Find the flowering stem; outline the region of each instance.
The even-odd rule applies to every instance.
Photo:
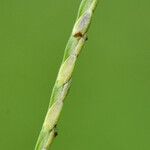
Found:
[[[53,141],[57,134],[56,129],[57,124],[64,102],[64,100],[67,94],[71,84],[72,73],[78,56],[87,39],[87,33],[89,26],[90,25],[92,16],[96,6],[98,0],[82,0],[78,13],[77,18],[70,37],[66,47],[62,63],[60,67],[56,81],[51,95],[50,102],[48,109],[42,128],[38,139],[36,145],[35,150],[48,150]]]

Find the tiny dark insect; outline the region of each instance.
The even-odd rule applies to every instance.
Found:
[[[57,133],[59,132],[55,131],[54,136],[55,137],[59,134]]]
[[[87,35],[85,41],[87,41],[88,40],[88,36]]]

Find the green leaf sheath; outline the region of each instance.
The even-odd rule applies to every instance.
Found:
[[[56,130],[56,126],[64,103],[64,100],[67,94],[71,84],[71,81],[72,75],[77,58],[79,54],[87,39],[87,33],[89,26],[91,22],[91,19],[97,3],[97,0],[82,0],[79,9],[76,21],[66,47],[62,63],[60,67],[56,81],[51,95],[50,102],[46,116],[36,145],[35,150],[48,150],[53,141],[57,134]]]

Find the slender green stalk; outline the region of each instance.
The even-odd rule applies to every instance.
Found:
[[[35,150],[48,150],[53,141],[57,134],[56,130],[56,126],[64,103],[64,100],[67,94],[70,87],[72,75],[72,73],[74,69],[75,63],[79,54],[87,39],[87,33],[89,26],[90,25],[92,16],[96,6],[98,0],[82,0],[78,13],[76,21],[72,32],[65,50],[65,52],[62,63],[59,70],[58,74],[52,93],[50,100],[50,102],[46,116],[36,145]]]

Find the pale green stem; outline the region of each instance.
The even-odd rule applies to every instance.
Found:
[[[46,116],[36,145],[35,150],[48,150],[53,141],[57,134],[56,130],[56,126],[63,106],[64,100],[67,94],[70,87],[72,75],[77,58],[79,54],[87,39],[87,33],[89,26],[90,25],[92,16],[96,6],[98,0],[82,0],[78,13],[77,18],[67,45],[65,51],[65,52],[62,63],[59,70],[58,74],[52,93],[50,100],[50,102]]]

